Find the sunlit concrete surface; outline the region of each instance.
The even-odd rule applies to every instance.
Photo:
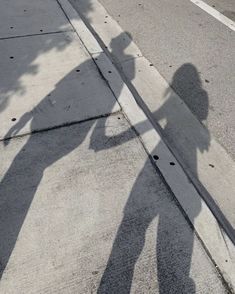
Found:
[[[0,188],[1,200],[0,238],[1,266],[3,273],[0,289],[0,293],[150,293],[226,293],[215,269],[166,187],[161,178],[150,162],[140,142],[124,118],[118,114],[107,118],[102,118],[59,129],[14,139],[6,146],[1,142],[1,184]]]
[[[62,31],[71,30],[71,27],[62,11],[61,11],[57,2],[49,0],[23,0],[19,1],[11,0],[2,0],[0,3],[0,9],[1,13],[0,22],[0,38],[6,38],[16,36],[39,34]]]
[[[0,73],[0,137],[1,139],[38,130],[49,128],[106,114],[120,110],[112,93],[100,75],[94,63],[75,33],[66,33],[50,34],[4,40],[0,40],[0,68],[3,69]]]
[[[211,90],[215,91],[219,102],[221,112],[214,121],[220,124],[216,131],[222,131],[221,126],[225,109],[229,109],[224,122],[232,128],[234,119],[228,116],[233,115],[233,107],[226,107],[232,100],[233,95],[228,95],[226,91],[231,91],[234,77],[229,68],[233,63],[229,62],[225,75],[220,75],[226,61],[234,56],[224,53],[232,47],[233,38],[229,39],[223,52],[226,56],[225,60],[220,56],[219,61],[223,63],[222,67],[215,67],[216,74],[223,77],[211,88],[212,82],[204,77],[204,73],[198,68],[194,54],[200,54],[199,58],[208,58],[203,64],[214,62],[208,57],[218,58],[218,54],[225,44],[216,43],[213,47],[213,54],[202,54],[203,50],[194,51],[196,47],[182,46],[183,50],[179,50],[172,45],[169,51],[168,45],[176,38],[181,38],[181,33],[185,34],[192,27],[187,25],[183,31],[177,32],[178,25],[174,27],[174,31],[165,33],[165,28],[161,30],[163,16],[153,18],[154,8],[159,13],[178,15],[178,11],[173,8],[180,5],[169,2],[156,2],[150,4],[145,1],[138,4],[134,1],[126,3],[121,1],[117,5],[116,1],[98,1],[70,0],[73,6],[99,36],[104,43],[115,64],[124,77],[138,102],[159,129],[164,140],[177,158],[198,190],[229,235],[235,240],[235,215],[234,211],[235,201],[233,196],[235,192],[234,180],[235,176],[235,164],[230,153],[217,141],[216,134],[212,132],[209,126],[205,127],[208,118],[216,113],[213,100],[211,100]],[[189,17],[190,13],[181,9],[180,13],[186,13],[187,17],[179,18],[172,17],[167,26],[175,22],[189,22],[194,27],[197,23]],[[214,26],[207,24],[214,33],[221,26],[221,36],[229,29],[213,18],[210,22],[215,22]],[[200,12],[196,18],[198,22],[202,14],[204,19],[211,17],[193,4],[187,2],[185,7],[190,7],[189,12],[198,8]],[[158,62],[164,62],[164,68],[172,74],[167,79]],[[222,132],[226,138],[222,143],[233,138],[229,133]],[[172,55],[174,60],[169,65],[163,61]],[[220,95],[218,94],[227,83],[232,84]],[[182,58],[182,63],[175,66],[179,53]],[[203,35],[206,43],[211,44],[212,40],[208,39],[208,35]],[[162,34],[164,38],[156,38],[155,31],[157,35]],[[184,60],[185,55],[190,53],[190,58]],[[198,42],[198,45],[203,46],[205,42]],[[197,34],[190,33],[190,38]],[[89,6],[93,9],[87,13]],[[174,32],[171,38],[166,37]],[[226,75],[226,83],[222,81]],[[130,14],[130,10],[136,12]],[[166,10],[167,4],[170,9]],[[220,5],[224,6],[221,1]]]
[[[122,115],[113,92],[120,101],[128,102],[127,88],[123,81],[115,77],[115,69],[110,61],[104,69],[97,68],[87,51],[64,15],[57,1],[20,1],[7,1],[0,3],[0,15],[5,12],[0,34],[0,140],[0,153],[0,293],[123,293],[204,293],[227,293],[221,277],[200,243],[156,168],[152,164],[133,128]],[[98,66],[105,56],[96,45],[91,55]],[[125,45],[127,55],[139,54],[138,47],[130,45],[128,40]],[[200,216],[200,198],[195,208],[193,204],[191,208],[195,216]],[[84,12],[88,14],[94,9],[88,0]],[[84,24],[76,18],[72,23],[84,30]],[[116,79],[116,89],[107,87],[109,82]],[[158,136],[156,150],[160,150],[163,143]],[[169,174],[174,171],[175,166],[168,164]],[[115,48],[115,44],[110,42],[110,48]],[[123,37],[119,31],[117,37]]]

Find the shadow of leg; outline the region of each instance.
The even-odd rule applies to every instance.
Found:
[[[181,294],[195,294],[195,283],[190,277],[191,260],[193,247],[194,234],[192,230],[187,227],[185,229],[185,224],[183,225],[177,221],[177,219],[169,217],[166,215],[161,215],[159,221],[157,239],[157,264],[159,288],[159,293],[162,294],[180,293]]]
[[[44,167],[38,160],[36,157],[30,158],[29,153],[33,146],[31,146],[31,138],[28,142],[15,158],[0,184],[0,240],[1,238],[0,247],[1,269],[0,277],[1,277],[16,243],[17,238],[35,193],[43,175]]]
[[[144,246],[145,240],[145,233],[149,224],[151,219],[147,218],[142,213],[137,211],[135,215],[131,215],[125,214],[121,224],[118,230],[106,268],[101,280],[97,293],[101,294],[108,293],[120,293],[124,294],[130,293],[131,286],[133,277],[134,269],[136,262]]]

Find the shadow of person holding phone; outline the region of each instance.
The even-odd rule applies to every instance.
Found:
[[[123,210],[123,218],[117,232],[108,261],[99,286],[97,293],[101,294],[110,293],[120,293],[125,294],[130,293],[133,279],[135,266],[145,244],[145,236],[148,228],[153,220],[158,217],[157,239],[156,244],[157,276],[158,281],[159,293],[163,294],[174,293],[196,293],[196,286],[194,281],[190,276],[191,261],[194,241],[194,232],[185,222],[185,220],[177,206],[171,193],[162,200],[162,191],[164,184],[160,181],[153,182],[151,174],[153,170],[150,160],[147,160],[144,166],[134,184],[132,190]],[[198,72],[194,65],[190,64],[183,64],[175,73],[172,81],[172,85],[180,83],[183,88],[185,83],[191,85],[192,90],[197,92],[195,100],[199,99],[203,105],[204,111],[201,118],[206,119],[208,112],[208,97],[206,91],[202,89],[201,81]],[[169,128],[168,121],[175,104],[175,97],[170,87],[166,92],[166,102],[153,114],[155,119],[160,120],[164,118],[166,120],[165,129]],[[103,139],[109,142],[107,148],[111,148],[116,145],[124,142],[124,138],[133,139],[136,135],[133,131],[133,137],[127,136],[123,133],[112,137],[109,137],[103,134]],[[195,139],[195,144],[190,146],[190,152],[193,154],[195,170],[197,165],[197,151],[203,152],[209,148],[209,136],[206,144],[202,144]],[[191,209],[192,213],[191,217],[195,219],[200,212],[201,208],[201,202],[195,199]],[[100,151],[99,146],[92,144],[92,135],[91,138],[91,146],[96,152]],[[158,155],[159,143],[152,153]],[[148,131],[144,126],[146,122],[141,122],[143,132]],[[178,117],[178,122],[183,126],[181,117]]]
[[[31,132],[27,141],[15,157],[5,174],[2,178],[0,184],[0,274],[1,277],[16,243],[20,231],[32,201],[46,169],[54,163],[74,150],[82,143],[95,123],[99,126],[102,119],[89,119],[101,113],[103,117],[103,108],[109,115],[117,103],[116,99],[112,95],[105,82],[100,76],[92,59],[88,58],[88,60],[77,66],[55,85],[55,89],[45,97],[29,112],[25,113],[7,133],[3,142],[5,149],[11,142],[11,138],[15,136],[24,128],[26,124],[30,124]],[[79,133],[74,133],[66,126],[59,129],[60,133],[55,136],[53,140],[43,135],[40,131],[47,131],[48,126],[52,125],[54,129],[61,126],[61,120],[66,122],[71,120],[71,117],[76,118],[81,116],[87,118],[86,125],[86,131]],[[120,34],[111,42],[111,47],[120,42],[124,35]],[[122,48],[123,52],[130,43],[126,42],[124,47]],[[100,90],[97,86],[97,79],[100,79],[98,86],[102,86]],[[124,84],[120,84],[120,92]],[[58,130],[53,130],[54,135]],[[102,98],[104,94],[107,98]],[[96,59],[101,58],[98,55]],[[36,134],[31,134],[35,132],[39,132]],[[71,91],[67,91],[69,87]]]

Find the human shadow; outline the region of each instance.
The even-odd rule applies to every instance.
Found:
[[[96,117],[102,117],[110,114],[117,103],[106,83],[100,76],[92,59],[88,58],[85,62],[76,67],[69,73],[56,85],[54,90],[50,93],[37,105],[29,112],[25,113],[18,121],[8,132],[5,136],[3,143],[5,147],[11,143],[11,138],[17,135],[24,127],[28,123],[30,123],[31,132],[46,131],[51,126],[54,128],[62,127],[59,133],[51,139],[40,132],[34,135],[30,134],[29,138],[15,157],[2,179],[0,185],[0,234],[1,238],[0,247],[1,256],[0,254],[1,275],[2,275],[14,248],[18,236],[37,189],[43,176],[45,170],[54,163],[68,154],[80,145],[84,140],[92,126],[98,121]],[[62,126],[69,123],[71,124],[79,122],[80,117],[86,121],[86,126],[85,131],[78,133],[71,132],[70,128]],[[113,42],[119,42],[120,35]],[[71,121],[72,116],[75,120]],[[100,56],[95,58],[99,60]],[[97,83],[98,78],[100,82]],[[71,135],[69,138],[69,131]]]
[[[148,159],[136,180],[126,204],[123,213],[123,218],[117,232],[107,264],[98,289],[98,294],[111,293],[130,293],[132,284],[135,266],[140,255],[144,247],[146,232],[151,222],[157,217],[159,218],[157,233],[156,251],[157,269],[157,274],[159,293],[196,293],[196,286],[194,281],[190,276],[191,260],[192,256],[194,237],[194,232],[189,226],[185,225],[185,220],[177,208],[172,195],[166,197],[165,201],[162,198],[162,186],[152,182],[150,173],[151,167],[150,161]],[[190,82],[193,88],[197,88],[198,96],[195,96],[195,100],[199,99],[203,104],[204,112],[201,119],[206,119],[208,111],[208,97],[206,91],[202,89],[200,78],[196,68],[191,64],[183,64],[176,72],[173,77],[172,85],[180,80],[183,88],[185,80],[189,78],[188,73],[190,73]],[[167,98],[165,103],[154,113],[154,117],[160,120],[164,118],[166,122],[165,128],[168,128],[168,117],[174,108],[175,99],[175,95],[168,95],[172,93],[169,88],[165,94]],[[193,154],[195,171],[197,166],[197,149],[201,152],[208,149],[209,143],[209,135],[208,140],[203,146],[195,137],[195,144],[190,146],[190,152]],[[120,143],[124,143],[125,138],[131,139],[123,133],[109,138],[103,133],[103,140],[109,140],[108,149]],[[192,204],[191,213],[192,222],[200,212],[201,208],[201,202],[196,199]],[[158,152],[160,147],[160,142],[153,151],[156,156],[156,160],[159,159]],[[91,138],[91,148],[98,152],[100,150],[97,145],[92,144],[92,135]],[[143,132],[148,131],[144,126],[146,122],[141,122]],[[170,169],[175,167],[168,162]]]
[[[202,136],[198,129],[191,127],[191,123],[188,117],[183,117],[177,113],[174,113],[173,109],[177,109],[176,93],[171,90],[173,89],[180,92],[180,97],[188,107],[196,116],[201,123],[207,119],[209,108],[209,101],[207,93],[202,87],[202,83],[198,72],[195,66],[190,63],[185,63],[174,73],[170,87],[166,90],[165,95],[166,100],[160,108],[153,113],[154,120],[158,122],[165,119],[167,122],[163,129],[165,134],[169,134],[167,138],[170,144],[174,146],[174,142],[171,139],[172,132],[176,132],[181,145],[188,146],[183,152],[179,151],[181,158],[185,158],[185,152],[188,152],[190,159],[190,168],[192,175],[197,176],[197,152],[202,153],[209,150],[210,142],[210,132],[205,128]],[[190,135],[188,138],[185,130],[190,130]],[[174,123],[175,128],[173,130],[172,124]]]

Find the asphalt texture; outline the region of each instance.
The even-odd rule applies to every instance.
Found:
[[[166,80],[171,84],[175,74],[180,67],[184,64],[190,63],[196,68],[200,76],[201,84],[206,93],[209,103],[209,108],[207,102],[203,102],[196,88],[192,83],[189,71],[182,80],[173,83],[172,87],[186,103],[190,109],[203,124],[207,127],[209,131],[225,148],[234,159],[235,155],[235,106],[234,102],[235,82],[234,66],[235,60],[235,33],[224,25],[191,2],[185,0],[167,1],[142,1],[132,0],[128,1],[100,0],[100,2],[107,10],[112,17],[117,20],[121,27],[130,33],[134,41],[141,50],[143,54],[152,62]],[[234,16],[235,6],[235,2],[228,0],[222,1],[208,0],[207,3],[222,12],[227,16]]]
[[[0,10],[12,18],[12,23],[7,23],[0,34],[8,56],[0,55],[0,63],[7,78],[0,79],[1,117],[5,116],[4,140],[0,142],[0,277],[0,293],[7,293],[193,293],[227,293],[219,274],[159,173],[153,166],[139,139],[126,119],[120,112],[116,99],[75,33],[71,33],[71,27],[56,1],[22,0],[17,3],[11,0],[8,6],[9,10]],[[37,25],[47,19],[43,27]],[[18,29],[13,35],[11,27]],[[200,202],[196,213],[200,213]]]
[[[235,21],[235,5],[233,0],[222,0],[224,1],[216,0],[205,0],[204,2],[208,4],[209,5],[214,8],[221,13],[232,20]]]

